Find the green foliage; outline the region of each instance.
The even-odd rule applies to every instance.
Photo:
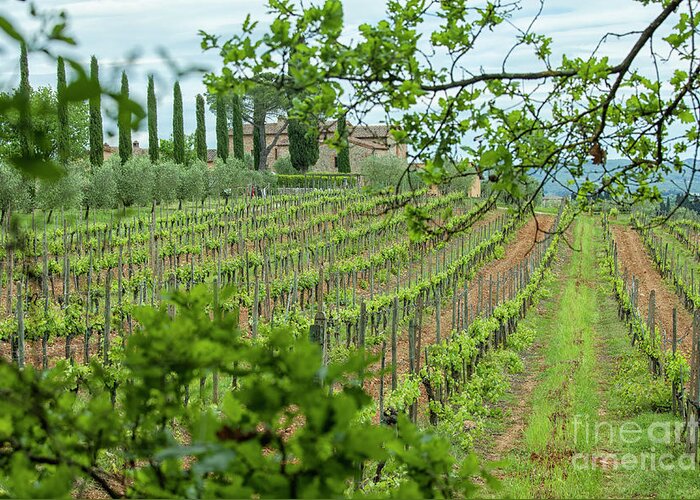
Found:
[[[37,182],[36,199],[36,207],[45,210],[63,208],[67,209],[80,207],[83,200],[83,194],[85,186],[85,165],[73,162],[64,166],[65,172],[58,180],[41,179]]]
[[[160,139],[159,154],[160,160],[168,160],[175,161],[174,139]],[[184,145],[185,149],[185,165],[188,165],[197,160],[196,152],[194,146],[195,138],[194,134],[189,134],[185,136],[185,141]]]
[[[28,56],[26,43],[22,42],[20,45],[20,84],[17,92],[17,96],[20,100],[25,108],[24,112],[20,112],[18,121],[19,137],[19,154],[23,157],[27,158],[31,156],[33,152],[33,138],[31,133],[32,125],[32,114],[29,106],[29,102],[31,94],[31,88],[29,78]]]
[[[226,101],[222,96],[218,95],[216,97],[216,127],[217,149],[217,157],[226,163],[229,153],[228,132],[226,116]]]
[[[279,158],[273,165],[273,170],[278,174],[287,175],[291,175],[298,174],[298,171],[293,167],[291,159],[289,155],[286,155]]]
[[[58,156],[58,160],[61,164],[66,165],[70,157],[70,137],[69,128],[68,105],[65,94],[66,90],[66,80],[65,63],[62,57],[59,57],[57,63],[57,85],[56,90],[57,100],[57,114]]]
[[[236,158],[243,160],[244,158],[243,123],[241,98],[237,95],[233,95],[231,105],[231,127],[233,142],[233,153]]]
[[[131,130],[131,111],[125,103],[129,100],[129,86],[128,79],[126,72],[122,72],[121,83],[121,100],[118,113],[119,145],[118,150],[122,165],[132,157],[133,150]]]
[[[32,138],[33,154],[37,157],[44,157],[58,161],[60,141],[58,113],[58,100],[56,92],[49,87],[40,87],[31,91],[29,101],[30,113],[32,117],[30,134]],[[76,160],[84,157],[89,143],[89,119],[88,108],[84,102],[72,102],[67,105],[68,119],[67,126],[62,134],[68,134],[67,143],[69,160]],[[7,159],[19,154],[21,147],[21,136],[19,127],[23,126],[18,114],[13,112],[9,112],[0,116],[0,155]],[[7,94],[0,94],[0,100],[7,97]],[[102,145],[99,152],[102,154]]]
[[[158,133],[157,110],[157,102],[155,92],[154,79],[151,74],[148,79],[147,96],[148,131],[149,133],[149,156],[152,163],[156,163],[159,159],[159,142]]]
[[[337,128],[337,132],[340,142],[340,148],[337,154],[337,164],[338,172],[345,173],[351,172],[349,150],[348,135],[346,119],[345,115],[343,115],[338,119]]]
[[[187,200],[202,201],[209,193],[209,170],[206,164],[200,161],[195,161],[180,170],[177,193],[178,200]]]
[[[30,204],[30,194],[28,188],[28,181],[25,181],[17,170],[0,160],[0,210],[3,214],[9,209],[13,209],[26,210]]]
[[[250,186],[255,186],[262,187],[268,185],[274,185],[275,181],[274,175],[266,172],[261,172],[249,169],[244,163],[230,156],[229,161],[223,162],[217,159],[213,173],[213,189],[215,193],[227,197],[235,195],[240,195],[248,192]]]
[[[671,393],[663,378],[654,376],[649,372],[648,361],[638,354],[633,356],[625,356],[618,360],[618,367],[611,384],[611,400],[612,404],[611,411],[621,416],[629,416],[644,412],[668,411],[671,407]]]
[[[305,172],[318,162],[319,155],[319,142],[318,131],[297,120],[289,120],[288,127],[289,147],[289,151],[292,164],[297,171],[301,172]]]
[[[93,167],[86,181],[85,187],[84,202],[85,206],[92,208],[106,208],[110,209],[117,206],[118,198],[116,175],[114,168],[118,167],[113,160]]]
[[[207,158],[206,130],[204,104],[204,97],[199,93],[196,98],[196,121],[195,144],[195,150],[198,159],[206,163]]]
[[[371,189],[378,190],[390,187],[396,187],[401,179],[400,189],[404,190],[421,188],[424,184],[413,174],[408,174],[402,177],[407,168],[407,163],[403,160],[393,155],[379,156],[372,155],[361,161],[360,170],[364,180],[364,185]]]
[[[102,165],[104,160],[103,143],[103,133],[101,103],[101,97],[100,93],[95,93],[89,100],[89,136],[90,162],[92,166]],[[99,72],[98,63],[94,54],[91,58],[90,76],[90,80],[93,85],[99,86]]]
[[[511,3],[490,1],[471,9],[467,0],[388,2],[384,17],[357,26],[357,36],[346,38],[348,27],[342,0],[330,0],[320,3],[270,2],[270,24],[264,29],[250,19],[231,36],[202,33],[202,48],[218,52],[224,71],[213,71],[204,78],[209,87],[224,88],[244,94],[259,86],[293,96],[286,109],[288,117],[309,121],[315,117],[338,118],[350,110],[382,109],[393,141],[410,144],[430,183],[439,183],[448,177],[448,164],[466,157],[485,179],[491,179],[494,196],[508,196],[516,203],[533,191],[527,177],[563,179],[562,173],[574,178],[569,190],[581,202],[605,192],[618,203],[660,201],[661,193],[655,184],[674,172],[693,173],[684,162],[700,144],[697,118],[700,106],[691,94],[699,74],[677,66],[676,61],[692,59],[697,31],[698,9],[684,1],[645,2],[653,13],[647,24],[632,34],[623,53],[610,56],[595,54],[581,57],[556,51],[553,37],[529,29],[512,37],[512,42],[492,49],[505,62],[517,47],[526,71],[508,72],[507,66],[475,72],[470,55],[479,49],[491,32],[507,34],[517,9]],[[605,167],[592,174],[584,168],[588,160]],[[643,47],[653,46],[666,56],[661,61]],[[627,159],[616,164],[605,160],[611,155]],[[599,40],[584,40],[593,47]],[[531,208],[534,200],[521,203]]]
[[[115,172],[117,191],[117,196],[121,204],[125,207],[136,205],[147,205],[151,203],[154,183],[153,168],[148,157],[140,155],[130,158],[127,162],[115,166],[111,156],[105,164],[110,164]]]
[[[266,114],[264,106],[264,103],[261,98],[254,98],[253,105],[253,155],[254,169],[258,171],[265,168],[266,137],[265,126]]]
[[[166,160],[153,165],[153,193],[152,197],[154,201],[167,203],[178,199],[178,189],[180,182],[180,177],[185,168],[172,161]]]
[[[380,478],[389,482],[366,491],[369,495],[388,494],[401,498],[470,496],[477,490],[470,477],[483,473],[472,458],[458,465],[449,452],[449,443],[433,434],[421,432],[402,416],[396,428],[355,423],[358,414],[371,400],[355,381],[369,365],[360,353],[324,368],[319,347],[297,337],[288,327],[273,329],[261,343],[250,342],[240,334],[237,313],[225,313],[203,285],[188,293],[174,292],[168,300],[179,311],[176,318],[171,317],[165,305],[160,309],[143,308],[134,313],[142,328],[128,339],[121,368],[93,364],[80,370],[64,362],[42,375],[31,368],[21,371],[2,360],[0,370],[5,390],[3,418],[0,433],[5,459],[1,463],[4,492],[9,496],[70,496],[78,479],[91,479],[110,496],[149,497],[258,497],[262,498],[339,497],[353,491],[353,477],[360,464],[385,463]],[[183,404],[184,388],[215,371],[222,377],[236,376],[237,389],[225,396],[219,409]],[[106,458],[112,458],[128,489],[103,480]],[[116,387],[115,406],[110,403]]]
[[[185,164],[185,141],[184,126],[183,105],[181,89],[179,82],[175,82],[174,86],[173,95],[173,160],[178,164]]]

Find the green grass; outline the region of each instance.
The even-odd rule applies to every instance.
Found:
[[[661,381],[653,378],[641,353],[631,346],[626,327],[617,317],[617,307],[604,276],[600,271],[597,258],[602,249],[600,232],[594,219],[585,216],[575,223],[573,247],[577,249],[551,288],[552,299],[545,301],[541,313],[529,315],[523,324],[537,330],[544,368],[531,395],[531,411],[521,442],[504,460],[502,489],[495,494],[500,497],[530,498],[537,497],[574,498],[587,497],[700,497],[700,478],[698,470],[682,470],[683,446],[672,439],[667,442],[652,442],[647,433],[650,426],[673,425],[678,420],[664,410],[669,402],[668,387]],[[660,455],[674,468],[662,471],[658,460]],[[526,364],[526,370],[537,368]]]

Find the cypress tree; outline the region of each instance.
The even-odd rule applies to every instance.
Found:
[[[201,161],[206,162],[207,158],[206,130],[205,119],[205,102],[203,97],[200,93],[196,98],[196,123],[195,144],[195,148],[197,156]]]
[[[318,134],[306,125],[296,120],[290,120],[288,126],[289,148],[291,162],[294,168],[301,172],[305,172],[318,161],[319,155]]]
[[[26,45],[22,42],[21,47],[20,58],[20,77],[19,96],[23,110],[20,114],[18,123],[20,135],[20,153],[23,158],[30,158],[32,151],[32,126],[30,100],[31,90],[29,79],[28,57]]]
[[[57,104],[58,146],[58,154],[59,162],[64,165],[68,162],[70,154],[70,145],[67,102],[65,97],[66,85],[66,79],[65,64],[63,58],[59,57],[57,61]]]
[[[159,158],[159,142],[157,124],[157,106],[155,93],[153,76],[151,75],[148,80],[147,99],[148,124],[149,138],[149,156],[152,163],[156,163]]]
[[[173,154],[175,163],[180,164],[185,164],[185,146],[184,129],[183,106],[181,89],[179,82],[176,82],[174,86],[174,97],[173,120]]]
[[[132,156],[131,113],[126,104],[129,98],[129,88],[128,77],[123,71],[121,81],[121,90],[118,120],[119,138],[119,151],[120,159],[122,164],[126,163]]]
[[[228,159],[229,150],[226,111],[225,101],[221,95],[217,95],[216,100],[216,126],[217,148],[217,156],[224,161]]]
[[[89,99],[89,128],[90,150],[90,162],[92,166],[97,166],[102,165],[104,157],[103,148],[103,131],[101,109],[101,94],[98,92]],[[92,81],[99,87],[99,74],[98,63],[96,57],[92,55],[91,62],[91,71],[90,76]]]
[[[348,136],[346,120],[345,114],[339,118],[337,125],[337,131],[341,141],[341,145],[337,155],[337,166],[338,172],[347,173],[351,173],[350,162]]]
[[[265,133],[265,112],[258,98],[254,99],[253,114],[253,157],[255,170],[262,170],[265,166],[262,160],[263,152],[262,150],[266,142]]]
[[[234,94],[232,104],[232,123],[233,145],[233,152],[235,157],[241,160],[245,159],[244,158],[243,125],[241,98],[237,95]]]

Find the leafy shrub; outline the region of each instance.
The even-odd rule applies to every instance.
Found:
[[[474,182],[476,172],[474,168],[464,163],[456,165],[451,162],[448,162],[445,167],[445,174],[450,180],[445,182],[441,187],[443,190],[452,191],[468,191]]]
[[[106,162],[102,165],[98,166],[94,166],[85,183],[84,205],[91,208],[113,208],[118,204],[116,176],[113,167],[113,162]]]
[[[84,166],[77,163],[71,163],[65,167],[65,171],[59,179],[42,179],[38,181],[36,192],[36,206],[41,209],[48,210],[63,208],[67,209],[80,207],[82,203],[85,183],[84,170]]]
[[[0,161],[0,209],[3,213],[10,209],[17,209],[21,210],[28,209],[31,201],[28,189],[29,182],[25,181],[17,170],[11,166]]]
[[[364,183],[369,189],[374,190],[382,189],[388,187],[395,187],[398,183],[406,169],[407,165],[406,161],[393,155],[385,156],[370,156],[361,161],[360,170],[364,178]],[[401,185],[401,190],[409,190],[411,185],[414,189],[419,187],[422,183],[415,174],[410,174],[410,181],[408,176],[404,176]]]
[[[197,160],[190,165],[181,169],[178,179],[178,185],[177,196],[179,200],[188,200],[199,201],[205,199],[209,192],[209,170],[205,162]]]
[[[217,306],[205,284],[188,292],[174,291],[168,301],[179,308],[177,317],[171,317],[166,306],[135,311],[140,329],[128,338],[125,349],[119,353],[124,362],[117,371],[96,362],[89,366],[74,366],[65,361],[49,371],[21,370],[7,361],[0,361],[0,377],[3,381],[3,417],[0,432],[5,460],[0,461],[5,497],[69,497],[78,482],[98,478],[94,486],[111,497],[321,498],[340,497],[354,494],[353,478],[362,464],[384,464],[375,474],[387,490],[372,490],[372,496],[388,496],[389,492],[400,498],[462,497],[476,487],[469,477],[481,472],[474,457],[460,464],[450,452],[449,441],[419,430],[401,413],[397,427],[357,424],[358,417],[373,401],[356,382],[371,365],[361,354],[348,353],[347,360],[323,366],[320,347],[296,336],[288,326],[273,328],[261,342],[249,342],[239,329],[237,312],[229,314]],[[184,405],[185,389],[214,373],[236,380],[236,389],[227,390],[218,408],[206,405]],[[120,477],[113,481],[102,480],[109,473]]]
[[[536,331],[532,328],[527,327],[520,324],[515,332],[508,337],[507,340],[508,347],[518,352],[522,351],[531,345],[534,341]]]
[[[159,202],[171,202],[177,199],[180,175],[183,168],[170,159],[157,164],[152,167],[153,173],[153,199]]]
[[[116,175],[117,195],[120,202],[126,207],[134,205],[146,206],[152,202],[153,184],[153,167],[149,160],[148,156],[134,156],[122,165],[117,155],[113,155],[104,163],[112,165]]]
[[[278,174],[294,175],[300,173],[293,167],[290,156],[286,155],[278,159],[273,165],[273,170]]]
[[[257,186],[261,187],[271,185],[276,185],[275,176],[269,172],[253,170],[246,167],[245,163],[233,157],[229,157],[226,162],[217,159],[213,172],[212,186],[214,194],[228,197],[247,193],[250,186]]]
[[[632,355],[623,357],[613,378],[611,389],[612,394],[610,407],[613,412],[621,416],[628,416],[648,411],[667,411],[671,408],[670,391],[663,377],[655,377],[649,372],[647,362],[638,351]]]

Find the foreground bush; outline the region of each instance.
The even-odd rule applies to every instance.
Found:
[[[358,414],[371,400],[358,383],[369,364],[358,354],[341,363],[322,366],[320,348],[301,338],[307,334],[280,327],[252,342],[241,336],[236,313],[224,313],[203,284],[190,293],[176,292],[161,309],[144,308],[136,313],[143,329],[129,338],[123,351],[113,348],[109,359],[124,361],[80,367],[64,364],[42,374],[28,367],[24,372],[5,362],[0,363],[3,405],[0,416],[0,495],[12,497],[70,496],[80,479],[88,479],[109,496],[158,497],[338,497],[371,484],[373,496],[380,490],[400,498],[468,496],[475,487],[468,478],[479,470],[473,459],[457,467],[447,441],[419,431],[403,417],[396,427],[359,424]],[[221,405],[185,404],[186,388],[215,373],[230,381]],[[368,468],[368,484],[356,480],[363,464]]]

